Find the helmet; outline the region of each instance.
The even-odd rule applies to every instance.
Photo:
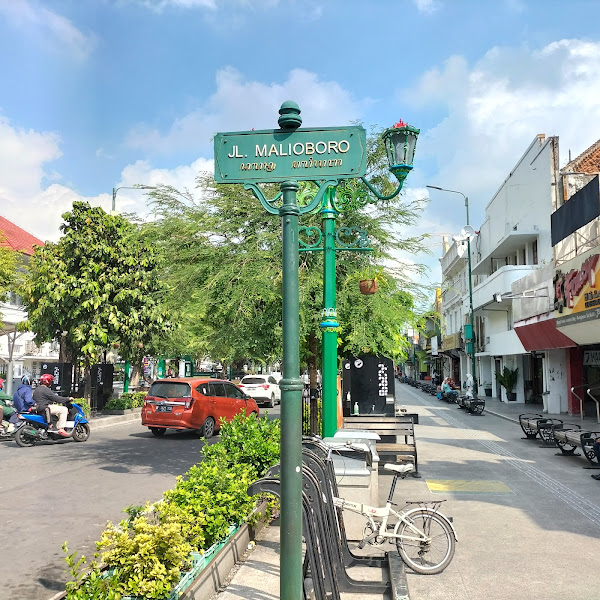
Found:
[[[40,378],[40,383],[43,385],[48,385],[48,386],[52,384],[54,380],[54,378],[52,375],[47,373],[48,374],[43,374]]]
[[[21,383],[25,385],[31,385],[31,377],[28,375],[24,375],[21,379]]]

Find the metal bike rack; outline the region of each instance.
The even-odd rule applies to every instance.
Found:
[[[583,397],[577,394],[574,390],[589,388],[585,391],[590,398],[596,402],[597,422],[600,423],[600,415],[599,400],[597,399],[590,393],[592,389],[600,389],[600,381],[596,381],[591,384],[587,383],[572,387],[571,388],[571,393],[579,400],[580,408],[580,419],[583,420],[585,419],[585,412],[584,408],[585,396]]]
[[[596,386],[591,387],[586,390],[587,395],[596,403],[597,424],[598,423],[600,423],[600,399],[596,397],[592,394],[592,390],[600,391],[600,385],[596,385]]]

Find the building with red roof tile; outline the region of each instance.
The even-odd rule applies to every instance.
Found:
[[[44,246],[44,242],[29,233],[16,225],[4,217],[0,216],[0,246],[10,248],[13,250],[29,256],[33,255],[35,246]]]

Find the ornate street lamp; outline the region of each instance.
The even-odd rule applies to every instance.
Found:
[[[337,214],[356,210],[370,203],[374,204],[379,200],[389,200],[398,195],[408,174],[413,167],[414,154],[419,130],[400,121],[392,127],[385,130],[382,135],[390,171],[398,180],[398,187],[389,195],[382,195],[363,177],[359,178],[371,194],[354,179],[347,179],[336,186],[330,186],[322,198],[320,210],[323,222],[323,234],[315,227],[300,227],[300,233],[313,240],[311,244],[301,241],[300,251],[324,251],[323,272],[323,311],[320,326],[322,333],[323,402],[323,416],[322,433],[323,437],[332,437],[337,430],[337,349],[338,345],[337,332],[339,325],[337,321],[335,251],[371,251],[366,231],[355,228],[342,227],[335,231],[335,221]],[[315,240],[315,229],[318,234]]]

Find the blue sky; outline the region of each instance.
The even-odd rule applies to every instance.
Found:
[[[358,120],[367,125],[389,126],[400,118],[421,129],[414,169],[406,183],[406,199],[428,197],[427,183],[462,191],[470,197],[471,222],[476,228],[483,220],[485,206],[537,133],[560,136],[561,166],[600,138],[600,3],[595,0],[499,0],[490,3],[472,0],[0,0],[0,213],[43,239],[58,239],[61,214],[80,198],[110,209],[112,187],[164,183],[192,189],[197,172],[212,168],[212,136],[215,132],[275,128],[280,103],[291,98],[300,104],[305,126],[339,126]],[[434,192],[418,231],[456,233],[464,223],[464,204],[459,196]],[[146,212],[144,192],[120,189],[116,202],[119,210]],[[433,282],[440,276],[436,259],[404,256],[402,260],[430,263]]]

